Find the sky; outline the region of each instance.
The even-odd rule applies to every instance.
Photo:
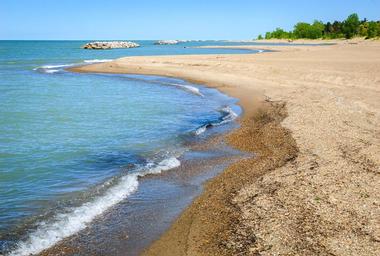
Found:
[[[250,39],[279,27],[290,31],[296,22],[311,22],[316,19],[324,21],[343,20],[350,14],[356,12],[360,18],[366,18],[370,20],[380,20],[380,0],[304,0],[264,0],[260,1],[250,0],[157,0],[153,1],[141,0],[0,0],[0,40],[17,39],[73,40],[126,39],[153,39]]]

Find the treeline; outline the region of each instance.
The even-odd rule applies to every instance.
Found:
[[[321,21],[315,20],[312,24],[304,22],[300,22],[295,25],[293,31],[286,31],[280,28],[278,28],[272,32],[267,32],[265,35],[265,39],[315,39],[324,38],[322,39],[352,38],[356,36],[365,37],[366,39],[378,37],[380,36],[380,21],[367,21],[366,19],[360,20],[358,15],[355,13],[348,16],[346,20],[342,21],[337,21],[324,23]],[[257,39],[264,39],[263,35],[259,35]]]

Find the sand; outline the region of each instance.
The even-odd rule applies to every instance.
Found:
[[[205,185],[204,193],[193,202],[162,236],[145,251],[144,255],[380,255],[380,57],[380,41],[340,41],[336,45],[318,46],[273,46],[264,48],[276,52],[265,52],[261,54],[133,57],[122,58],[111,62],[92,65],[71,69],[80,72],[98,72],[148,74],[177,77],[216,88],[239,99],[244,111],[241,128],[226,137],[227,141],[239,149],[257,153],[254,158],[243,160],[231,166]],[[249,49],[257,49],[257,46],[243,46]]]

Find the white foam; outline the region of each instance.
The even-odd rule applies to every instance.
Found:
[[[207,128],[214,126],[219,126],[226,123],[230,122],[236,119],[239,116],[228,106],[224,107],[219,111],[225,113],[225,114],[218,122],[214,122],[206,124],[198,128],[194,131],[194,134],[198,136],[199,135],[203,133],[207,130]]]
[[[104,212],[120,202],[137,190],[139,183],[137,178],[150,174],[157,174],[174,168],[180,166],[180,161],[173,156],[162,161],[157,164],[151,163],[146,166],[137,172],[121,177],[118,183],[110,188],[101,196],[78,207],[73,208],[68,211],[69,212],[57,214],[51,221],[38,223],[37,229],[29,235],[27,240],[19,242],[16,249],[9,254],[9,256],[24,256],[33,254],[37,254],[46,249],[52,246],[61,240],[74,234],[87,227],[88,224]]]
[[[227,107],[224,107],[220,110],[223,112],[227,113],[231,118],[235,118],[238,117],[238,114],[234,112],[230,106],[225,106]]]
[[[162,171],[166,171],[180,166],[181,163],[180,162],[177,158],[173,157],[171,157],[162,161],[156,165],[152,164],[148,164],[148,168],[144,171],[141,171],[138,173],[139,177],[142,177],[148,174],[158,174],[162,172]]]
[[[217,126],[230,122],[234,120],[238,117],[238,114],[234,112],[231,108],[232,107],[227,106],[225,107],[223,107],[220,111],[227,114],[224,116],[223,116],[221,121],[216,123],[212,123],[213,126]]]
[[[38,71],[44,73],[51,74],[56,73],[62,70],[62,68],[67,67],[73,66],[76,64],[63,64],[61,65],[46,65],[35,68],[32,70]]]
[[[230,106],[227,106],[223,108],[222,107],[221,111],[227,114],[227,115],[222,118],[224,120],[220,123],[229,122],[235,120],[238,116],[238,114],[233,111]]]
[[[203,133],[207,130],[207,128],[204,124],[204,126],[202,126],[197,129],[196,128],[195,135],[199,135]]]
[[[82,62],[87,63],[100,63],[109,62],[113,60],[111,59],[95,59],[91,60],[85,60]]]
[[[33,70],[43,73],[47,73],[49,74],[56,73],[62,70],[58,69],[49,69],[38,67],[39,68],[34,68]]]
[[[52,69],[57,68],[68,67],[73,65],[75,64],[63,64],[59,65],[45,65],[38,68],[47,69]]]
[[[43,71],[46,73],[55,73],[60,71],[61,70],[53,69],[47,69]]]
[[[170,83],[168,84],[173,85],[184,89],[185,90],[190,92],[194,94],[199,96],[204,97],[204,95],[200,92],[199,88],[193,86],[181,84],[174,83]]]
[[[182,87],[191,92],[202,97],[204,97],[204,96],[200,91],[198,88],[192,86],[186,85],[182,85]]]
[[[98,63],[102,63],[112,61],[112,59],[94,59],[90,60],[85,60],[81,63],[62,64],[58,65],[45,65],[32,69],[34,70],[46,73],[54,73],[59,72],[62,68],[75,66],[80,65],[84,65],[82,64],[84,63],[89,64]]]

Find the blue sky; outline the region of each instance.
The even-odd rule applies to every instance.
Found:
[[[361,18],[380,20],[380,0],[311,0],[305,1],[297,0],[265,0],[261,1],[235,0],[208,0],[189,0],[183,1],[159,0],[153,1],[139,0],[8,0],[0,0],[0,39],[250,39],[260,34],[278,27],[290,30],[295,23],[301,21],[312,22],[315,18],[324,21],[345,19],[350,13],[357,12]]]

